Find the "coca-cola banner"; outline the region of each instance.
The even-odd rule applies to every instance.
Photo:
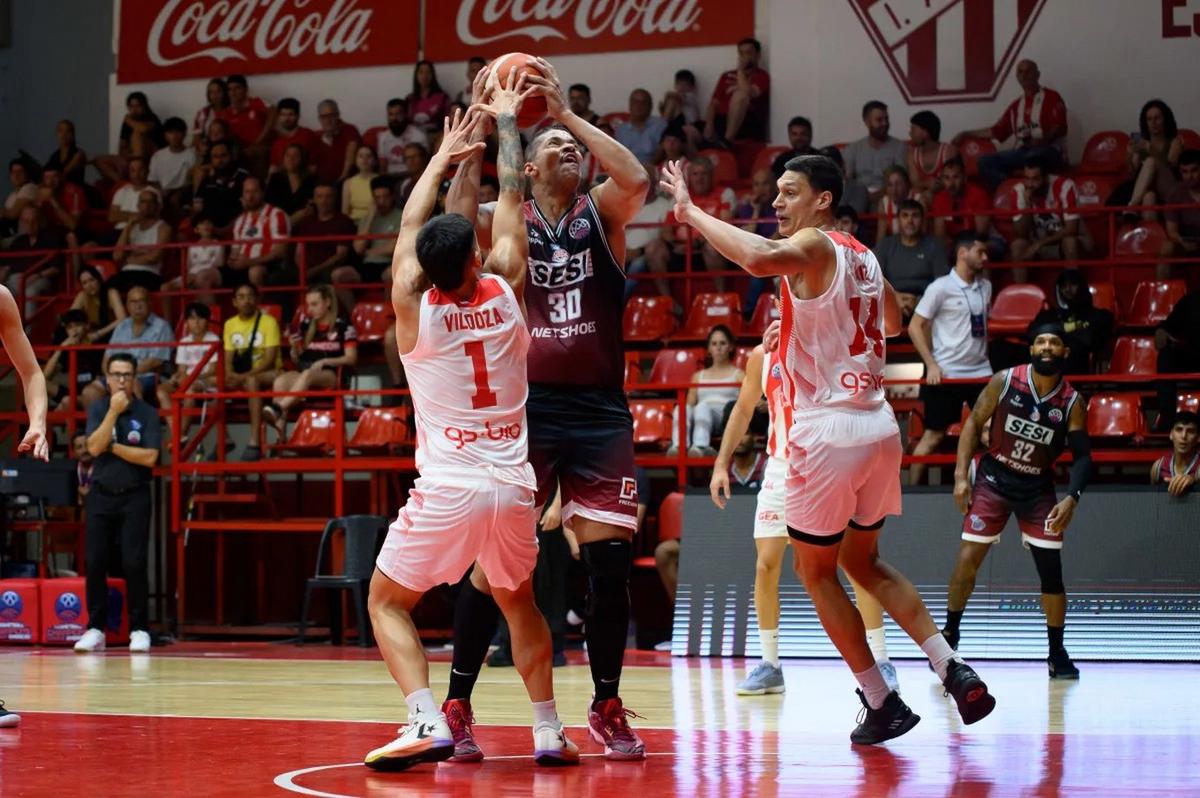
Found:
[[[458,61],[477,55],[489,57],[515,50],[538,55],[572,54],[729,44],[754,34],[754,2],[731,0],[437,0],[426,4],[425,41],[426,57],[436,61]]]
[[[419,0],[121,0],[119,22],[118,83],[137,83],[205,77],[234,73],[255,74],[413,63],[418,51]]]

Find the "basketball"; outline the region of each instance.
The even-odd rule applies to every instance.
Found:
[[[525,53],[515,52],[500,56],[491,62],[487,82],[487,88],[490,92],[498,85],[498,81],[506,81],[510,71],[515,66],[518,70],[518,76],[522,73],[541,74],[540,70],[531,64],[535,57]],[[523,128],[535,125],[545,117],[548,110],[545,98],[539,95],[527,98],[522,105],[517,118],[518,126]]]

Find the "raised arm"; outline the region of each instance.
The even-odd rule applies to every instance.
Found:
[[[958,447],[956,460],[954,497],[959,510],[965,515],[969,506],[971,497],[971,485],[968,477],[970,463],[978,447],[982,431],[993,415],[1003,390],[1005,379],[1005,372],[1000,372],[994,375],[977,400],[971,413],[963,425]]]
[[[445,197],[445,208],[447,213],[458,213],[469,219],[477,219],[479,210],[478,196],[484,152],[480,150],[471,154],[460,163]],[[471,107],[484,102],[486,91],[486,80],[491,68],[485,65],[476,75],[471,88]],[[473,144],[485,142],[490,128],[490,120],[481,120],[474,130],[470,142]]]
[[[748,359],[745,374],[736,402],[731,412],[722,437],[721,447],[713,467],[713,471],[710,483],[710,492],[713,502],[723,510],[730,494],[728,473],[730,462],[737,446],[746,433],[762,393],[762,372],[765,356],[763,347],[760,345],[755,347]]]
[[[25,404],[30,420],[30,427],[18,447],[20,453],[30,453],[37,459],[48,460],[48,442],[46,438],[47,389],[45,379],[29,341],[25,334],[17,305],[8,289],[0,285],[0,340],[18,372],[24,391]]]
[[[884,337],[896,337],[902,332],[903,324],[902,311],[893,286],[885,278],[884,283],[884,299],[883,303],[884,313]]]

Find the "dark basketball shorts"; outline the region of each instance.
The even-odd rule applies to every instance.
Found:
[[[944,432],[948,427],[962,421],[962,408],[964,403],[973,408],[975,402],[985,385],[979,384],[956,384],[922,385],[920,389],[920,397],[924,403],[923,422],[925,429]]]
[[[963,523],[962,540],[990,544],[997,543],[1010,515],[1016,515],[1024,546],[1061,549],[1063,545],[1063,534],[1046,530],[1046,519],[1057,502],[1056,496],[1052,486],[1048,486],[1046,490],[1027,500],[1014,500],[1004,495],[983,477],[977,477],[973,490],[972,499]]]
[[[638,494],[635,470],[632,420],[624,393],[620,391],[567,386],[557,387],[531,384],[527,404],[529,458],[537,477],[537,503],[539,508],[552,498],[556,480],[562,494],[562,521],[566,523],[576,516],[637,531]]]

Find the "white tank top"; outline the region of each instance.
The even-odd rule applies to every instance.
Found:
[[[828,290],[816,299],[796,299],[785,277],[780,347],[787,390],[797,417],[822,411],[875,410],[886,405],[883,381],[885,346],[883,328],[884,281],[879,263],[871,251],[853,237],[839,232],[824,232],[836,249],[836,272]]]
[[[129,223],[129,237],[128,241],[131,246],[153,246],[158,244],[158,237],[160,228],[167,223],[160,220],[146,229],[141,228],[139,222],[135,220]],[[161,275],[162,266],[160,262],[155,264],[134,264],[126,265],[124,269],[129,269],[152,272]]]
[[[422,296],[416,345],[410,353],[401,356],[415,407],[417,435],[416,464],[423,474],[430,466],[482,469],[496,478],[533,487],[533,469],[529,466],[525,407],[528,391],[526,362],[530,338],[524,317],[511,287],[499,276],[482,275],[474,296],[465,302],[433,287]]]
[[[786,458],[789,432],[792,425],[792,405],[782,373],[782,367],[778,351],[765,353],[762,372],[762,389],[768,403],[769,423],[767,450],[768,455],[773,458]]]

